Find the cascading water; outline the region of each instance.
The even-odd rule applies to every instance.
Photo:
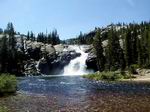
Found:
[[[86,68],[86,60],[88,56],[88,53],[85,53],[84,50],[84,46],[80,46],[74,45],[76,46],[72,46],[75,51],[82,54],[81,55],[81,56],[74,59],[70,61],[70,63],[66,66],[64,67],[64,71],[63,75],[66,76],[82,75],[87,74],[92,72],[94,71],[88,70]]]

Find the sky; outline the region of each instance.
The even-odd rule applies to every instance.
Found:
[[[0,0],[0,28],[6,28],[6,26],[8,22],[12,22],[14,25],[16,31],[27,35],[27,31],[32,31],[36,34],[39,32],[49,32],[53,30],[53,29],[57,29],[58,33],[59,34],[61,39],[64,39],[73,38],[79,35],[80,31],[84,33],[89,33],[87,32],[91,31],[97,27],[104,27],[112,23],[124,22],[126,23],[133,22],[150,21],[150,0]]]

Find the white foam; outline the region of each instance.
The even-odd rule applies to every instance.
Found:
[[[91,72],[93,72],[86,69],[87,66],[86,65],[86,60],[88,56],[88,53],[85,53],[84,50],[84,46],[80,46],[74,45],[76,46],[72,46],[76,52],[81,53],[81,56],[74,59],[70,61],[70,63],[66,66],[64,67],[64,71],[63,75],[66,76],[70,76],[83,75],[87,74]]]

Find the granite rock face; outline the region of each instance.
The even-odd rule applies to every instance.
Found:
[[[88,69],[92,69],[96,71],[97,70],[97,66],[96,63],[97,63],[96,59],[96,55],[94,54],[94,50],[91,48],[88,52],[88,56],[86,60],[86,64]]]
[[[65,65],[69,64],[70,61],[75,58],[81,55],[82,54],[78,53],[73,49],[69,46],[60,44],[61,45],[55,45],[55,46],[48,44],[44,44],[40,42],[36,42],[26,41],[26,53],[28,56],[28,60],[32,59],[31,63],[27,63],[25,67],[25,74],[31,74],[29,73],[36,74],[58,74],[62,72]]]
[[[80,56],[81,54],[77,52],[76,51],[73,46],[69,45],[65,45],[61,44],[57,45],[45,44],[41,42],[39,42],[28,40],[27,41],[26,36],[20,35],[15,35],[16,39],[16,47],[18,51],[25,53],[25,55],[23,64],[24,70],[23,74],[27,75],[31,75],[48,74],[58,74],[62,72],[64,67],[65,66],[73,59]],[[5,35],[0,35],[0,40],[3,36]],[[25,50],[23,51],[22,52],[22,47]],[[8,38],[8,35],[5,36]]]

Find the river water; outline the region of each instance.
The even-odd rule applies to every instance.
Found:
[[[82,48],[76,47],[76,50],[81,53],[81,56],[71,61],[69,65],[67,65],[64,69],[64,73],[60,75],[55,76],[51,75],[47,76],[27,77],[25,77],[19,78],[18,91],[29,95],[33,95],[48,96],[48,99],[51,100],[55,98],[53,102],[57,104],[52,105],[51,106],[52,111],[56,110],[60,110],[65,107],[65,111],[70,112],[71,110],[66,111],[68,108],[73,109],[75,110],[71,112],[79,111],[84,112],[102,112],[100,111],[104,112],[106,111],[104,110],[109,110],[105,112],[120,112],[120,108],[123,112],[148,112],[148,111],[150,107],[149,101],[150,103],[150,84],[148,83],[137,83],[129,82],[131,83],[112,82],[94,81],[83,78],[79,75],[87,74],[93,71],[90,71],[86,70],[85,59],[86,61],[87,55],[87,54],[83,52]],[[53,109],[52,108],[56,106],[57,105],[57,108]],[[118,110],[113,110],[116,109]]]
[[[118,83],[120,82],[115,83],[91,81],[92,80],[85,79],[80,76],[42,76],[38,77],[30,77],[20,78],[19,84],[18,86],[19,92],[20,92],[29,96],[31,96],[26,99],[19,101],[21,100],[20,99],[15,101],[16,102],[20,105],[21,101],[21,106],[16,106],[18,108],[24,108],[24,105],[28,105],[26,107],[27,109],[32,111],[33,112],[37,112],[36,107],[38,110],[38,112],[51,112],[149,112],[150,108],[150,84],[148,83]],[[15,112],[19,112],[21,111],[17,111]]]

